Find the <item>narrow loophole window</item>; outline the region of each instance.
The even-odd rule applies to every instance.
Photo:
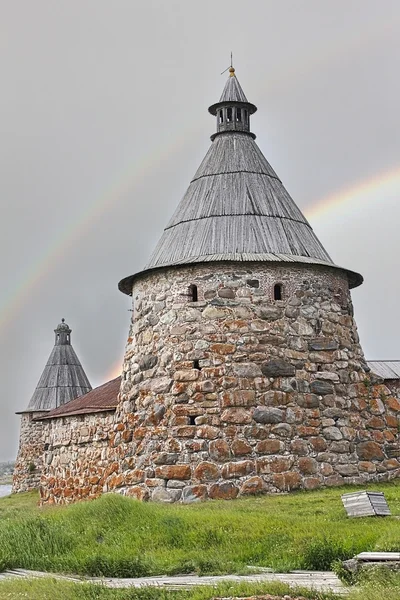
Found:
[[[223,123],[224,120],[223,115],[223,110],[220,110],[219,113],[219,123]]]
[[[336,290],[335,298],[341,307],[342,306],[344,305],[344,299],[343,292],[340,288]]]
[[[192,425],[196,425],[195,420],[198,415],[192,415],[190,416],[189,417],[189,424]]]
[[[199,370],[201,370],[201,368],[200,364],[199,359],[195,359],[193,362],[193,368]]]
[[[242,120],[242,112],[240,108],[237,108],[236,111],[236,120],[237,122],[241,122]]]
[[[192,284],[189,286],[188,293],[189,301],[192,302],[197,302],[198,300],[198,290],[196,285]]]
[[[282,284],[275,284],[274,289],[274,300],[282,300]]]
[[[315,324],[314,328],[315,330],[316,335],[320,334],[322,329],[322,324],[321,320],[317,318]]]
[[[227,122],[232,122],[232,108],[227,108]]]

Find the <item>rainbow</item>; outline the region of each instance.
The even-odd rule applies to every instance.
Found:
[[[95,220],[99,219],[126,193],[131,193],[135,186],[153,170],[156,164],[161,162],[183,148],[197,128],[191,128],[189,139],[187,131],[175,139],[173,143],[144,155],[142,159],[136,162],[116,178],[114,184],[99,198],[95,198],[76,219],[67,226],[61,234],[57,233],[47,244],[40,253],[27,263],[26,267],[12,287],[6,291],[4,298],[0,303],[0,333],[4,330],[16,317],[33,292],[46,278],[59,263],[62,256],[68,253],[70,247],[89,230]]]
[[[121,375],[122,372],[123,356],[121,356],[120,360],[116,362],[105,377],[104,381],[110,381]]]
[[[378,173],[369,178],[338,191],[306,207],[303,212],[307,218],[311,221],[324,217],[339,209],[344,208],[354,210],[360,205],[364,208],[368,208],[368,205],[378,200],[383,203],[387,197],[391,197],[394,193],[400,195],[400,167],[395,167]]]

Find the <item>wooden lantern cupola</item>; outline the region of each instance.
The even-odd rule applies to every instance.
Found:
[[[54,331],[55,333],[55,345],[69,345],[71,342],[71,330],[69,326],[65,323],[65,319],[63,318],[61,323],[57,327]]]
[[[209,107],[209,112],[217,118],[217,132],[211,136],[212,141],[220,133],[231,131],[247,132],[254,140],[256,136],[250,132],[250,117],[257,109],[255,105],[248,102],[244,93],[235,74],[235,70],[232,65],[229,69],[230,76],[225,86],[219,102]]]

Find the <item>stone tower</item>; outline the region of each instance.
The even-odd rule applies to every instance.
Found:
[[[16,414],[21,414],[21,423],[19,447],[13,478],[13,492],[27,491],[38,487],[41,475],[43,454],[45,447],[45,442],[43,438],[43,423],[37,419],[52,410],[90,391],[92,388],[79,360],[71,344],[71,330],[63,318],[55,330],[55,344],[36,388],[26,410]]]
[[[137,497],[186,502],[208,498],[233,498],[240,494],[306,489],[399,475],[398,461],[390,457],[389,446],[397,441],[397,401],[391,400],[389,391],[370,377],[359,341],[349,289],[362,284],[362,275],[335,265],[256,144],[249,122],[257,107],[248,102],[232,67],[220,101],[208,108],[218,123],[210,148],[144,270],[119,282],[120,291],[133,296],[133,315],[123,369],[119,412],[120,428],[131,429],[133,439],[128,461],[120,465],[120,484]],[[127,451],[119,445],[117,451],[121,457]]]

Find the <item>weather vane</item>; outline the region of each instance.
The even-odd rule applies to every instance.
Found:
[[[230,66],[225,69],[221,74],[221,75],[223,74],[230,69],[233,68],[233,54],[231,50],[231,57]]]

